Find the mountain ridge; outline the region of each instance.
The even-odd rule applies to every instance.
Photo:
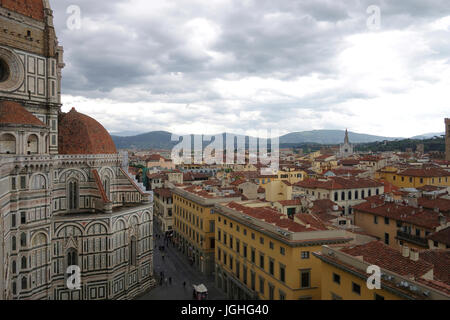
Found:
[[[175,141],[171,141],[172,133],[165,131],[151,131],[153,132],[144,133],[132,136],[127,136],[111,135],[114,142],[118,149],[171,149],[179,142]],[[314,131],[293,132],[280,137],[280,145],[287,144],[313,143],[317,144],[332,145],[340,144],[344,142],[345,132],[344,130],[312,130]],[[405,138],[387,137],[350,132],[349,133],[350,142],[355,144],[382,141],[393,141]],[[243,136],[241,135],[235,135],[236,136]]]

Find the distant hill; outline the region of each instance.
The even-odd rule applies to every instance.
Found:
[[[173,148],[177,142],[171,142],[171,133],[163,131],[157,131],[133,136],[123,136],[111,135],[118,149],[129,149],[133,148],[140,149],[165,149],[169,150]],[[310,131],[291,133],[280,137],[280,144],[283,148],[283,145],[302,144],[307,143],[331,145],[344,143],[345,131],[341,130],[316,130],[314,131]],[[392,141],[400,138],[385,137],[349,132],[349,136],[351,143],[367,143],[387,140]],[[248,143],[248,139],[246,139],[246,143]]]
[[[162,131],[154,131],[156,132],[151,132],[134,136],[125,136],[127,137],[119,136],[111,136],[115,144],[117,149],[150,149],[164,149],[169,150],[173,148],[176,144],[176,142],[172,142],[171,139],[172,134],[168,132]]]
[[[425,134],[412,137],[411,139],[430,139],[436,136],[439,137],[443,135],[445,135],[445,133],[443,132],[439,133],[427,133]]]
[[[345,135],[345,131],[341,130],[315,130],[313,131],[309,131],[293,133],[288,134],[284,136],[280,137],[280,143],[290,143],[288,144],[297,143],[309,143],[332,144],[340,144],[344,142]],[[402,138],[397,138],[377,136],[372,135],[349,132],[349,138],[351,143],[366,143],[386,140],[391,141],[396,140]]]

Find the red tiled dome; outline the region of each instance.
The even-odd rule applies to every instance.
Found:
[[[4,8],[34,19],[42,21],[44,20],[44,7],[43,0],[0,0],[0,6]]]
[[[10,101],[0,101],[0,124],[11,124],[28,125],[41,126],[45,126],[45,124],[28,111],[20,104],[16,102]]]
[[[102,125],[94,119],[78,112],[73,108],[69,113],[61,113],[59,117],[59,154],[116,154],[117,152],[115,145],[110,135]]]

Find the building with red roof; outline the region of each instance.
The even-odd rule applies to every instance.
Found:
[[[323,300],[450,300],[450,295],[448,281],[449,251],[445,252],[430,251],[422,252],[404,246],[401,251],[395,250],[379,241],[372,241],[364,244],[341,246],[324,246],[320,252],[313,253],[314,256],[320,260],[322,273],[321,292]],[[379,278],[374,277],[374,271],[379,270]]]

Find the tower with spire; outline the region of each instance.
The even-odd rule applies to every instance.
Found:
[[[344,144],[340,146],[339,157],[344,158],[352,156],[354,152],[353,150],[353,146],[350,142],[349,138],[349,134],[348,129],[346,129],[345,134]]]

